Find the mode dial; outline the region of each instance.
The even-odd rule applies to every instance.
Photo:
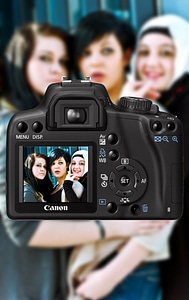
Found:
[[[144,98],[128,97],[121,97],[118,105],[119,107],[122,111],[126,111],[141,112],[141,113],[144,112],[150,111],[152,103],[153,102],[149,100]]]

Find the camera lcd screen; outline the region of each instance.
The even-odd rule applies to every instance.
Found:
[[[20,169],[20,189],[19,202],[24,204],[29,203],[48,203],[49,205],[54,203],[58,204],[63,202],[76,204],[74,205],[88,203],[92,202],[89,191],[89,186],[91,179],[90,171],[92,163],[92,146],[70,145],[43,145],[39,146],[19,146],[19,158],[22,163],[22,167]]]

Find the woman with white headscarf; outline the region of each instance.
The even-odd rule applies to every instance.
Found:
[[[86,202],[87,200],[87,186],[88,166],[88,151],[86,150],[79,150],[75,152],[74,152],[71,158],[70,171],[67,175],[63,185],[65,190],[66,196],[69,202]],[[76,179],[77,180],[82,184],[83,188],[82,196],[78,198],[74,192],[73,191],[73,183]]]
[[[136,54],[133,60],[133,80],[126,84],[122,92],[123,95],[146,97],[158,102],[172,113],[178,115],[184,125],[185,145],[185,176],[188,177],[189,171],[189,130],[186,129],[189,124],[189,27],[188,22],[179,17],[172,15],[166,15],[153,18],[144,24],[139,33],[137,44]],[[85,262],[86,269],[83,269],[83,265],[79,268],[79,261],[78,257],[83,260],[89,258],[86,246],[90,247],[90,254],[93,248],[94,256],[91,260],[93,264],[98,257],[99,249],[102,249],[107,244],[89,245],[83,246],[74,253],[69,275],[73,278],[79,279],[80,283],[76,290],[77,295],[82,297],[77,299],[89,298],[94,299],[101,298],[106,295],[103,299],[110,300],[119,298],[122,299],[143,299],[154,300],[158,299],[158,288],[162,286],[160,282],[159,266],[167,265],[165,260],[169,258],[169,250],[166,257],[160,256],[164,247],[160,247],[156,253],[159,256],[153,257],[155,248],[150,252],[134,251],[132,247],[137,245],[143,246],[143,250],[160,244],[166,246],[168,251],[169,238],[172,232],[173,227],[171,223],[170,226],[166,228],[167,234],[163,231],[155,235],[135,237],[125,243],[123,247],[114,258],[110,260],[104,268],[90,272],[95,266]],[[168,282],[162,281],[167,285],[169,292],[174,297],[170,298],[166,294],[164,299],[169,300],[178,299],[187,300],[189,293],[189,286],[186,281],[189,277],[189,263],[188,220],[189,209],[187,210],[187,203],[185,203],[185,210],[183,216],[176,225],[176,229],[172,235],[173,248],[171,250],[172,260],[168,269],[164,270],[165,277]],[[153,268],[153,274],[147,275],[145,268],[149,268],[156,265],[156,272]],[[187,269],[184,265],[182,250],[186,257]],[[156,285],[152,287],[148,281],[149,277]],[[185,200],[189,196],[189,192],[185,191]],[[144,275],[139,286],[139,279],[141,274]],[[188,290],[187,293],[181,294],[183,289]],[[177,294],[172,291],[177,288],[178,294]],[[184,221],[187,226],[183,227]],[[119,281],[122,276],[123,282]],[[100,288],[101,290],[101,297],[99,295]],[[135,265],[131,263],[135,260]],[[105,289],[101,289],[102,284]],[[103,249],[102,254],[106,253]],[[182,230],[181,234],[178,230]]]
[[[189,40],[188,36],[189,32],[189,23],[182,18],[174,15],[165,15],[152,18],[144,24],[139,32],[137,41],[136,52],[132,60],[132,71],[130,77],[130,82],[125,84],[122,91],[122,95],[137,96],[141,97],[143,96],[153,100],[158,100],[158,102],[165,102],[160,100],[164,93],[171,89],[175,84],[179,82],[185,74],[189,74]],[[166,105],[167,109],[168,105]]]
[[[170,240],[171,258],[162,263],[162,276],[164,295],[163,299],[170,300],[180,299],[184,300],[188,300],[189,290],[188,280],[189,276],[189,189],[189,23],[181,17],[173,15],[165,15],[153,18],[144,24],[139,33],[136,51],[136,54],[133,60],[133,72],[135,81],[131,81],[127,86],[124,91],[127,95],[142,96],[147,96],[151,95],[151,99],[157,100],[162,105],[170,112],[178,117],[182,121],[184,134],[184,173],[185,177],[184,198],[184,210],[183,215],[177,223]]]

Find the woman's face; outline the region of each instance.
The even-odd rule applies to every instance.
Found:
[[[61,157],[59,158],[52,163],[50,167],[51,169],[51,171],[56,178],[60,178],[65,177],[67,173],[67,169],[68,165],[63,157]]]
[[[173,78],[174,74],[174,68],[176,52],[175,46],[172,39],[164,34],[158,33],[148,33],[141,38],[137,47],[136,72],[139,79],[146,81],[152,81],[153,85],[156,90],[162,92],[168,88]]]
[[[78,176],[76,177],[82,177],[85,172],[85,161],[82,157],[76,156],[72,159],[71,166],[71,173],[73,173],[73,174]]]
[[[45,178],[47,171],[47,165],[45,159],[40,157],[36,157],[35,160],[34,164],[32,168],[32,172],[35,178],[42,180]]]
[[[107,34],[101,38],[91,43],[83,52],[78,62],[78,66],[81,73],[82,73],[83,77],[90,76],[92,81],[99,83],[104,84],[110,94],[110,91],[118,86],[122,86],[125,80],[125,68],[128,64],[126,57],[118,40],[114,34]]]
[[[36,38],[35,45],[33,52],[27,64],[26,70],[26,74],[28,82],[32,90],[36,93],[42,95],[44,94],[49,84],[53,83],[60,82],[63,75],[68,76],[68,71],[66,65],[67,60],[68,62],[68,56],[66,46],[62,40],[56,37],[47,36],[47,37],[38,35]]]

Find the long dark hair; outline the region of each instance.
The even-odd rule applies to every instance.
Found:
[[[40,196],[41,193],[43,196],[44,200],[48,201],[49,196],[53,189],[53,186],[48,174],[48,169],[49,165],[48,162],[48,158],[44,155],[40,153],[32,153],[27,156],[27,157],[24,164],[24,181],[28,184],[34,189],[36,194],[37,194]],[[35,163],[36,158],[42,158],[46,161],[47,165],[47,172],[45,178],[42,180],[36,178],[33,174],[32,169]]]
[[[26,79],[26,67],[34,49],[37,35],[48,37],[52,36],[60,39],[66,44],[68,54],[71,43],[70,36],[67,32],[60,28],[49,24],[43,23],[32,23],[21,26],[17,29],[13,35],[6,49],[5,54],[5,62],[7,75],[9,82],[10,90],[12,91],[12,95],[9,101],[19,110],[23,110],[32,108],[38,105],[41,99],[40,96],[35,95],[32,91]],[[68,71],[70,66],[68,61]]]

